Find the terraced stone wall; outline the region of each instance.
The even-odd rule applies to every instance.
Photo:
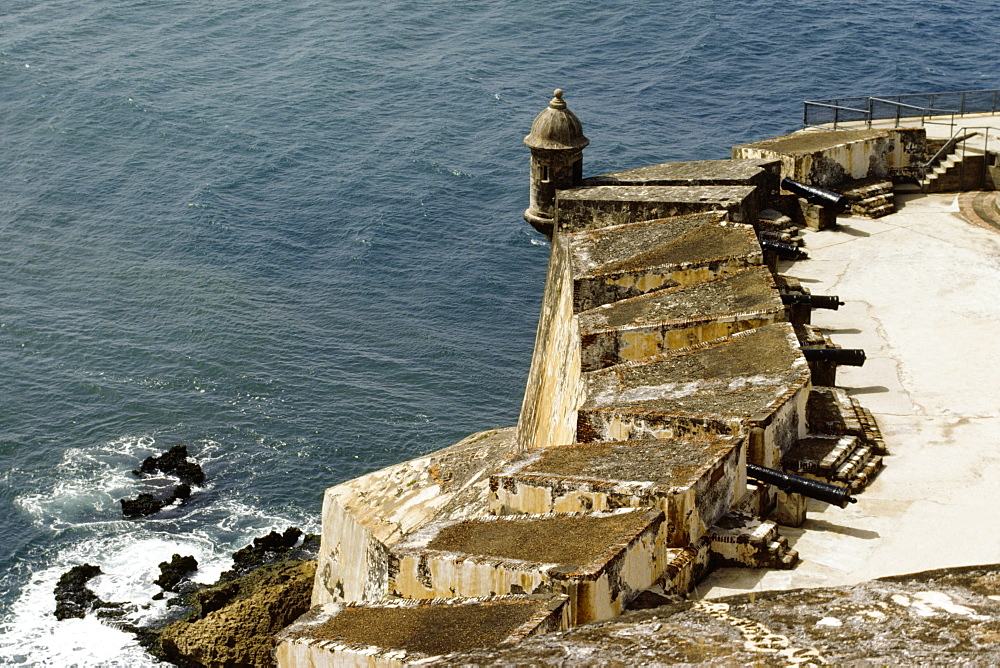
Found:
[[[923,128],[899,128],[890,130],[803,131],[734,147],[731,155],[737,159],[775,159],[781,161],[781,176],[809,184],[827,188],[836,188],[847,182],[865,179],[886,178],[902,176],[914,178],[921,175],[922,165],[926,158],[926,135]]]
[[[578,320],[573,312],[573,286],[569,245],[565,238],[557,235],[553,242],[542,306],[530,370],[518,425],[518,443],[523,449],[570,443],[575,440],[576,412],[584,397],[581,369]]]

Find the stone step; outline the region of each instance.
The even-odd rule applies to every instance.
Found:
[[[870,218],[878,218],[895,213],[896,209],[894,203],[890,203],[875,207],[870,208],[862,211],[854,211],[855,214]]]
[[[579,314],[579,328],[581,340],[581,367],[583,371],[593,371],[621,363],[646,359],[670,350],[677,350],[785,320],[785,311],[770,271],[763,266],[751,268],[698,283],[654,291],[584,311]]]
[[[502,594],[566,593],[569,597],[571,626],[620,615],[635,593],[651,585],[660,575],[673,554],[664,542],[669,525],[662,511],[642,508],[608,512],[487,517],[470,520],[433,522],[405,538],[390,550],[385,575],[389,597],[423,599],[460,596],[475,597]]]
[[[698,441],[656,440],[578,444],[532,449],[521,454],[490,479],[490,509],[495,515],[534,514],[603,511],[619,508],[651,507],[661,509],[671,520],[665,540],[670,547],[683,547],[703,536],[743,493],[746,487],[745,466],[745,441],[743,437],[730,436]]]
[[[409,665],[454,652],[490,647],[506,642],[516,642],[529,637],[568,629],[568,597],[564,595],[530,596],[529,595],[421,600],[397,599],[366,603],[328,604],[315,607],[278,634],[275,657],[279,665],[342,666],[370,666]]]
[[[852,451],[850,455],[844,463],[838,468],[833,476],[833,480],[850,483],[854,478],[870,460],[872,455],[872,449],[866,446],[861,446]]]
[[[875,455],[866,463],[864,467],[850,483],[851,491],[858,492],[865,488],[875,477],[884,465],[883,459],[880,455]]]
[[[752,226],[730,223],[725,212],[714,211],[567,233],[563,233],[573,269],[573,310],[579,312],[665,288],[694,284],[763,264],[762,252]]]
[[[712,562],[717,566],[789,569],[799,560],[797,552],[788,548],[787,539],[779,535],[777,526],[772,520],[761,520],[749,514],[734,512],[723,517],[717,525],[713,527],[709,534],[711,555]]]
[[[894,202],[894,193],[888,192],[866,198],[860,202],[860,205],[865,206],[876,206],[884,204],[888,204]]]
[[[870,198],[892,193],[893,189],[893,183],[889,180],[887,180],[847,190],[843,193],[849,201],[854,202]]]
[[[801,352],[794,330],[789,323],[779,323],[636,362],[630,362],[583,374],[587,399],[578,411],[576,441],[582,442],[660,439],[700,439],[708,436],[746,433],[746,428],[759,426],[764,432],[747,453],[748,462],[764,466],[775,466],[779,457],[776,433],[787,421],[794,425],[805,418],[801,413],[810,383],[809,366]]]
[[[859,442],[857,436],[850,435],[834,436],[812,435],[804,439],[797,441],[783,458],[782,466],[785,470],[799,474],[811,474],[822,478],[834,476],[837,470],[841,468],[858,447]]]
[[[874,417],[870,411],[864,407],[855,399],[851,398],[851,403],[863,432],[864,439],[872,448],[875,453],[879,455],[886,455],[890,454],[886,446],[880,430]]]

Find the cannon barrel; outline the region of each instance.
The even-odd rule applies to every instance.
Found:
[[[838,310],[839,306],[844,305],[844,302],[839,300],[839,296],[827,295],[818,295],[798,293],[783,293],[781,296],[782,303],[786,305],[805,305],[814,308],[819,308],[833,310]]]
[[[802,183],[786,177],[781,180],[781,188],[791,192],[800,197],[805,199],[810,203],[840,213],[846,210],[850,204],[847,197],[837,192],[820,187]]]
[[[858,366],[863,366],[866,359],[866,355],[863,349],[821,348],[802,348],[802,351],[807,361],[813,361],[832,362],[839,365]]]
[[[791,244],[766,240],[759,240],[762,250],[775,253],[780,258],[786,260],[795,260],[804,259],[809,256],[798,247]]]
[[[850,503],[855,503],[857,499],[852,496],[849,488],[822,482],[812,479],[747,463],[747,476],[751,478],[777,487],[787,492],[797,493],[844,508]]]

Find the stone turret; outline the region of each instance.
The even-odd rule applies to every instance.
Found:
[[[580,121],[562,99],[563,91],[557,88],[548,107],[538,114],[524,142],[531,150],[530,179],[530,204],[523,216],[534,228],[552,239],[556,190],[578,185],[582,179],[582,154],[590,139],[584,136]]]

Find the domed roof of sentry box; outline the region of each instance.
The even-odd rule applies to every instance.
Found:
[[[566,102],[562,99],[563,91],[560,89],[555,89],[554,95],[547,108],[538,114],[533,123],[530,133],[524,138],[524,143],[531,148],[556,150],[581,149],[589,144],[589,139],[583,135],[581,123],[577,116],[567,108]]]

